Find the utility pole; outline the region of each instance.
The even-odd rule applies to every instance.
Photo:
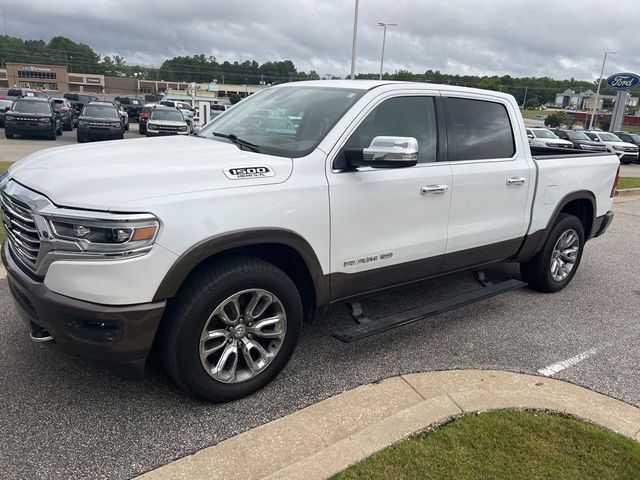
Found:
[[[394,23],[392,23],[378,22],[378,26],[382,26],[383,28],[383,35],[382,48],[380,66],[379,80],[382,80],[383,74],[384,53],[385,51],[386,35],[387,27],[398,26],[398,24]]]
[[[607,56],[609,54],[615,54],[618,52],[610,51],[605,51],[601,70],[598,82],[597,91],[596,90],[595,101],[592,110],[591,116],[589,124],[589,131],[593,128],[594,119],[599,99],[600,90],[602,78],[606,62]]]
[[[524,98],[523,100],[522,107],[525,108],[526,104],[528,90],[528,86],[525,86]]]
[[[357,34],[358,12],[359,4],[359,0],[355,0],[354,24],[353,30],[352,51],[351,68],[350,79],[353,80],[355,79],[355,74],[356,52]]]

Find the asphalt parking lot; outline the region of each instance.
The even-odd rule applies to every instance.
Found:
[[[543,295],[526,289],[507,294],[349,345],[333,340],[330,333],[351,322],[344,306],[336,306],[306,327],[300,345],[287,369],[269,386],[251,397],[230,404],[212,405],[193,400],[174,387],[155,361],[151,363],[144,381],[125,381],[94,363],[60,354],[55,348],[32,343],[9,298],[6,279],[0,279],[0,445],[0,470],[2,479],[129,478],[350,388],[400,374],[421,371],[462,368],[489,368],[531,373],[577,356],[583,360],[553,375],[640,406],[640,268],[637,237],[640,230],[640,201],[615,205],[616,219],[607,234],[588,243],[580,269],[570,287],[555,295]],[[361,304],[372,319],[477,287],[469,273],[430,281],[422,285],[367,297]],[[517,276],[517,267],[510,265],[498,268],[501,272]]]
[[[77,143],[76,134],[76,128],[72,131],[63,131],[63,135],[58,137],[55,141],[49,140],[43,137],[26,137],[17,135],[11,140],[7,139],[4,134],[4,129],[0,127],[0,161],[16,161],[27,155],[43,149],[44,148],[63,146]],[[125,138],[139,138],[140,136],[137,123],[131,122],[129,131],[125,132]]]

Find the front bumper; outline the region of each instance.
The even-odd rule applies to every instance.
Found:
[[[31,135],[40,135],[49,133],[52,129],[52,123],[45,123],[35,122],[26,124],[22,123],[8,122],[5,119],[5,129],[9,130],[14,133],[18,134]]]
[[[185,135],[189,135],[188,131],[179,132],[169,131],[156,130],[152,130],[147,127],[146,129],[147,135],[147,136],[151,137],[162,136]]]
[[[13,299],[22,318],[32,331],[42,329],[48,331],[60,349],[68,353],[111,363],[124,364],[138,364],[146,358],[152,346],[156,332],[166,306],[166,301],[155,302],[143,304],[120,306],[103,305],[79,300],[52,292],[43,283],[32,278],[20,268],[13,258],[6,241],[1,250],[2,261],[7,271],[7,278]]]
[[[118,139],[122,132],[122,127],[86,127],[78,127],[78,133],[85,138],[90,139]]]
[[[618,156],[620,161],[623,162],[635,162],[637,161],[639,156],[638,152],[632,153],[634,152],[623,152],[615,151]]]

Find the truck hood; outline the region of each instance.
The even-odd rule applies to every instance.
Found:
[[[240,150],[236,145],[221,141],[182,136],[103,142],[47,149],[28,156],[11,166],[8,172],[9,177],[29,188],[47,196],[51,201],[60,206],[98,210],[121,209],[131,202],[156,197],[217,189],[265,185],[284,182],[292,172],[292,159]],[[258,174],[237,174],[229,169],[250,169],[260,167]]]

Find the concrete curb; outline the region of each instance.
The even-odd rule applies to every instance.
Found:
[[[3,265],[0,264],[0,278],[6,277],[6,270],[4,269]]]
[[[309,480],[326,478],[386,447],[422,430],[464,413],[507,408],[545,409],[573,415],[640,441],[640,408],[572,384],[553,379],[501,371],[479,370],[462,370],[409,374],[356,388],[254,429],[144,474],[138,478],[144,480],[177,479],[293,479]]]
[[[617,197],[618,196],[639,196],[640,194],[640,188],[627,188],[629,189],[616,190]]]

